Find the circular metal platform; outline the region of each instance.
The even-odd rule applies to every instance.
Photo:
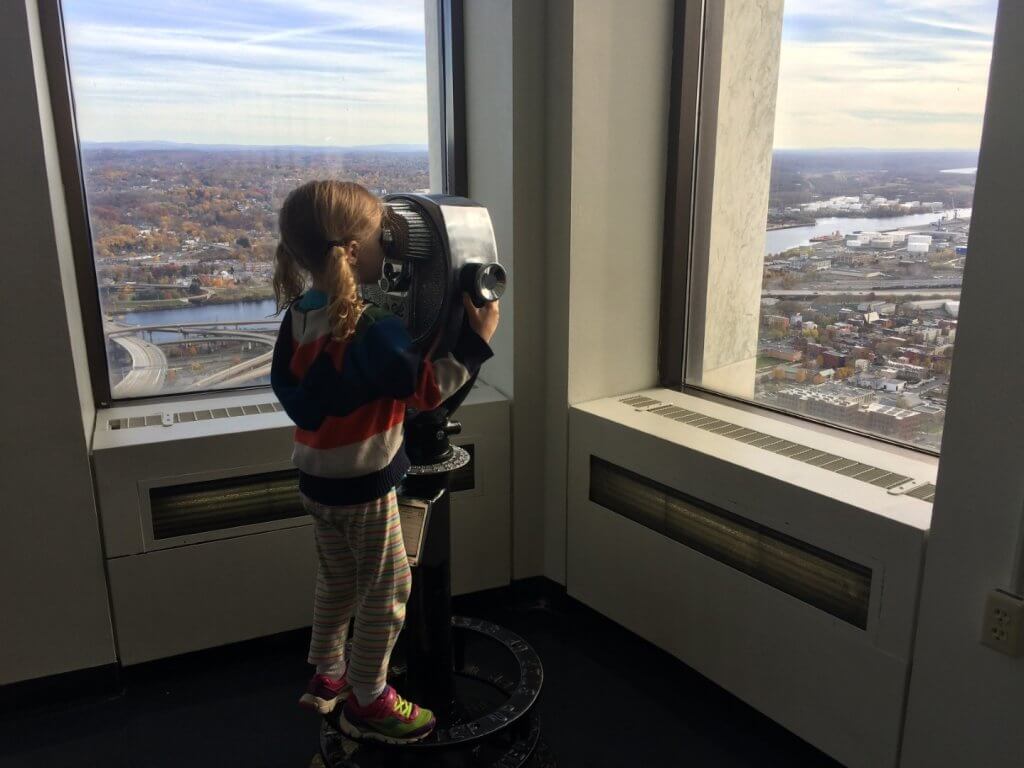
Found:
[[[408,475],[416,477],[423,476],[437,475],[455,471],[465,466],[470,462],[471,458],[468,452],[460,446],[452,446],[453,453],[451,457],[444,461],[435,464],[423,465],[411,465],[408,471]]]
[[[444,766],[448,768],[491,766],[498,768],[520,768],[529,762],[540,742],[540,721],[533,710],[543,682],[543,668],[535,651],[521,637],[498,625],[477,619],[453,616],[452,624],[463,661],[453,672],[456,698],[455,716],[450,724],[438,728],[422,742],[398,746],[358,741],[343,735],[337,727],[338,711],[325,717],[320,736],[321,754],[327,768],[401,768],[405,766]],[[474,653],[481,643],[503,651],[499,660],[491,653]],[[548,757],[541,762],[545,766],[553,766],[554,762]]]

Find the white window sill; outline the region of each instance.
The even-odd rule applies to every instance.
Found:
[[[268,404],[276,404],[277,400],[269,386],[242,391],[232,391],[174,396],[97,410],[92,447],[94,451],[255,431],[275,429],[293,429],[293,423],[283,411],[239,415],[170,424],[111,429],[112,422],[192,411],[205,411],[237,409]],[[462,405],[462,409],[477,404],[506,401],[505,396],[488,385],[478,381]]]
[[[932,504],[924,501],[792,459],[668,418],[647,412],[648,406],[637,409],[620,402],[625,398],[642,395],[667,405],[674,405],[740,426],[912,478],[914,482],[904,487],[911,488],[935,481],[938,461],[932,456],[874,441],[838,430],[765,411],[755,412],[746,408],[666,389],[656,388],[575,405],[575,410],[698,452],[758,474],[765,475],[920,531],[927,531],[930,525]]]

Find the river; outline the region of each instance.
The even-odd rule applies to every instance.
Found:
[[[863,218],[833,217],[817,219],[815,225],[773,230],[766,232],[765,254],[777,254],[792,248],[810,244],[810,238],[819,235],[830,234],[836,231],[846,234],[858,231],[880,231],[916,227],[929,224],[945,216],[951,216],[953,211],[945,211],[941,213],[929,213],[883,218]],[[960,218],[968,218],[971,214],[971,208],[959,209]]]
[[[133,325],[153,325],[183,323],[207,323],[266,320],[272,319],[277,307],[273,299],[267,299],[262,301],[219,304],[200,304],[184,306],[178,308],[126,313],[117,316],[116,320]]]
[[[765,254],[775,254],[802,245],[809,245],[811,237],[839,231],[845,234],[857,231],[878,231],[920,226],[936,221],[945,215],[951,215],[951,210],[943,213],[916,214],[889,218],[856,218],[834,217],[818,219],[814,225],[768,231],[766,235]],[[117,316],[117,320],[126,324],[143,325],[186,323],[211,323],[241,321],[256,321],[272,319],[277,307],[273,299],[255,302],[241,302],[226,304],[204,304],[183,306],[178,308],[139,312],[131,312]],[[958,211],[962,219],[970,216],[971,208]],[[170,335],[165,339],[158,333],[156,341],[169,340],[177,335]]]
[[[115,319],[120,322],[133,325],[156,325],[186,323],[222,323],[226,322],[275,320],[273,315],[276,311],[276,303],[271,299],[260,301],[240,302],[221,304],[200,304],[183,306],[179,308],[134,312],[117,315]],[[153,340],[157,343],[179,339],[179,335],[175,333],[155,333]],[[263,325],[260,330],[266,330],[268,326]]]

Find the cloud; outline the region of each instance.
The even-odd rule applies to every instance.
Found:
[[[164,140],[211,143],[276,144],[332,144],[427,143],[427,121],[424,13],[423,0],[245,0],[179,0],[174,4],[130,2],[126,0],[64,0],[65,21],[79,132],[84,140]]]
[[[830,0],[786,0],[774,142],[776,147],[976,148],[979,144],[997,0],[875,0],[855,4]]]

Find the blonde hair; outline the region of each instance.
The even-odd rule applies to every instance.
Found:
[[[359,184],[332,180],[309,181],[288,194],[279,213],[280,241],[276,249],[273,285],[279,313],[284,310],[306,290],[310,277],[315,277],[326,286],[330,297],[328,307],[332,335],[343,342],[353,335],[364,305],[358,291],[358,280],[347,258],[349,243],[365,241],[372,236],[380,222],[384,206],[379,199]]]

